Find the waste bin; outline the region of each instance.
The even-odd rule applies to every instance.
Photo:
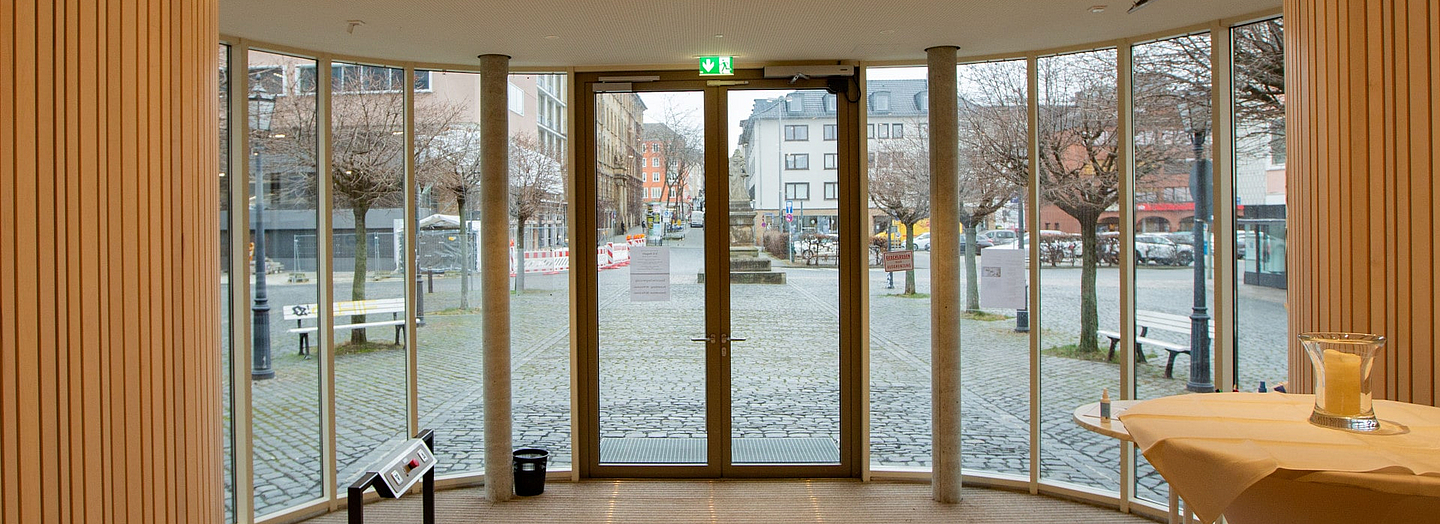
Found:
[[[515,494],[519,496],[533,496],[543,493],[548,453],[545,449],[523,448],[513,452],[513,463],[514,485]]]

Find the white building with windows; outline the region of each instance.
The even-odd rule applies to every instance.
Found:
[[[755,100],[749,117],[741,123],[742,131],[738,144],[746,159],[747,185],[760,227],[789,229],[784,216],[789,209],[796,232],[832,233],[838,230],[837,211],[840,188],[837,179],[837,138],[836,95],[818,90],[795,91],[782,97]],[[928,90],[924,79],[870,80],[866,90],[869,113],[866,131],[872,152],[878,141],[901,139],[918,132],[928,119]]]

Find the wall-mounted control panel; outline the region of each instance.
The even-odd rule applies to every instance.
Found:
[[[398,498],[421,480],[425,473],[435,467],[437,461],[430,447],[422,439],[411,439],[401,446],[393,453],[378,463],[376,471],[380,477],[380,482],[376,483],[376,490],[383,498]]]

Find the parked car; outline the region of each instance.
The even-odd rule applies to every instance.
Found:
[[[1174,242],[1159,234],[1136,234],[1135,239],[1135,248],[1136,262],[1141,263],[1175,265],[1187,265],[1192,261],[1181,256],[1181,250]],[[1193,260],[1193,249],[1191,255]]]
[[[984,236],[977,235],[976,245],[978,248],[977,252],[986,248],[992,247],[996,244]],[[963,254],[967,252],[969,248],[967,242],[968,235],[963,234],[959,237],[960,241],[960,245],[961,253]]]
[[[1161,235],[1175,244],[1177,249],[1178,265],[1188,265],[1193,262],[1195,254],[1193,243],[1193,233],[1189,232],[1172,232]]]
[[[692,211],[690,217],[689,223],[690,227],[695,228],[704,228],[704,211]]]
[[[914,240],[914,245],[915,249],[927,251],[930,250],[930,232],[925,232],[916,236]]]
[[[980,233],[983,237],[988,239],[995,245],[1002,245],[1011,243],[1015,241],[1017,236],[1015,231],[1011,230],[998,230],[991,230]]]

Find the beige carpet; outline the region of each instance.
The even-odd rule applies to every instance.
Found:
[[[885,523],[910,522],[975,523],[1148,523],[1152,521],[1111,510],[1042,496],[967,487],[961,504],[945,505],[931,501],[929,484],[875,482],[868,484],[845,480],[697,480],[693,481],[655,480],[596,481],[547,483],[545,494],[493,505],[484,501],[481,487],[444,491],[437,494],[437,523],[723,523],[862,522]],[[396,500],[385,500],[366,505],[366,524],[418,523],[421,519],[419,494]],[[306,522],[313,524],[347,522],[344,509]]]

